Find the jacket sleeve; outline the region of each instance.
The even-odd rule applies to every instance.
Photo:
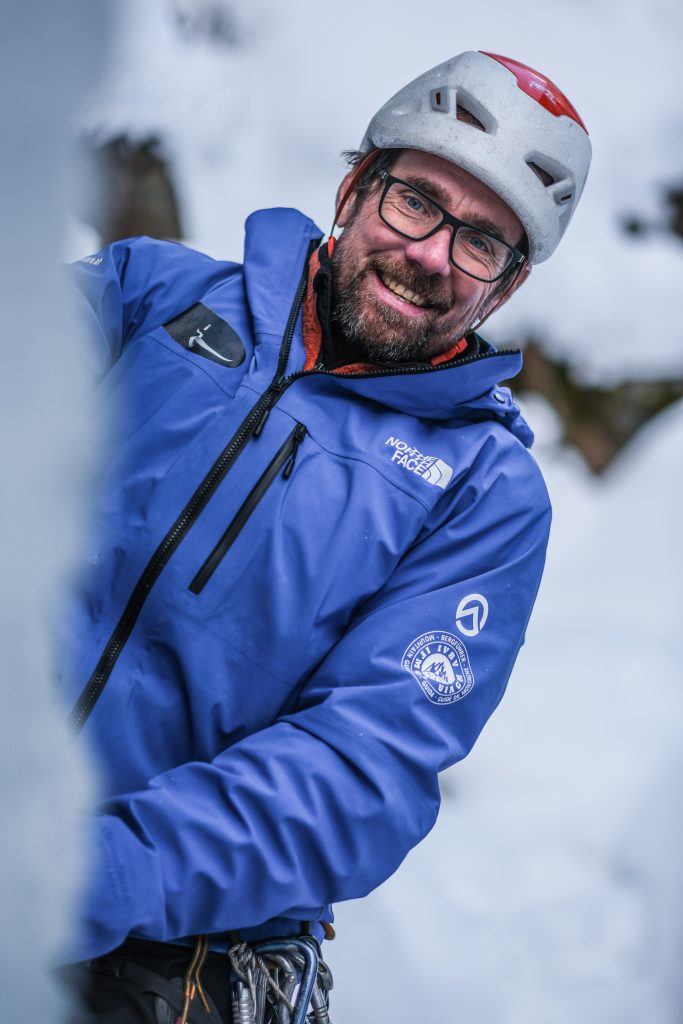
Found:
[[[76,300],[85,330],[87,363],[96,377],[101,377],[119,357],[125,345],[137,336],[164,323],[196,301],[199,281],[202,294],[214,280],[225,279],[227,270],[239,271],[239,265],[217,261],[177,243],[162,241],[146,237],[138,237],[115,242],[95,254],[70,265],[70,271],[76,287]]]
[[[547,495],[536,465],[521,449],[518,457],[482,467],[452,496],[447,492],[415,545],[404,556],[382,590],[358,611],[341,640],[304,684],[295,711],[221,753],[212,763],[189,763],[156,777],[146,789],[108,800],[91,820],[99,853],[86,900],[86,921],[78,956],[93,956],[119,944],[129,932],[164,940],[255,925],[279,916],[318,921],[326,904],[362,896],[386,879],[434,824],[439,804],[438,772],[465,756],[501,697],[523,638],[542,572],[550,515]]]

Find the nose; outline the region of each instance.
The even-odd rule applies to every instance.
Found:
[[[450,276],[452,268],[449,257],[452,228],[448,225],[444,225],[436,233],[427,238],[420,241],[412,240],[407,243],[404,250],[406,258],[419,265],[426,274],[446,277]]]

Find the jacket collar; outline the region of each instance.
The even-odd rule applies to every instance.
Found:
[[[498,384],[513,377],[521,370],[522,356],[519,351],[498,351],[482,339],[477,337],[478,354],[434,367],[369,372],[365,374],[336,374],[326,376],[329,382],[403,413],[425,419],[469,422],[496,419],[529,448],[534,438],[508,388]],[[304,268],[306,254],[312,241],[321,238],[322,233],[311,220],[293,209],[278,208],[255,212],[247,219],[244,268],[245,285],[257,342],[265,343],[267,336],[275,336],[278,345],[284,333],[292,302]],[[305,365],[300,316],[293,344],[300,348],[300,364]]]

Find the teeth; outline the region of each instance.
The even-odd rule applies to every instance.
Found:
[[[425,300],[418,294],[392,279],[385,278],[381,278],[384,285],[396,294],[415,305],[422,307],[426,305]]]

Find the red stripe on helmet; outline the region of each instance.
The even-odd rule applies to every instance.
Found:
[[[575,121],[588,135],[588,130],[575,108],[551,80],[528,66],[516,60],[485,51],[479,51],[502,64],[514,74],[520,88],[543,107],[555,116],[567,115]]]

